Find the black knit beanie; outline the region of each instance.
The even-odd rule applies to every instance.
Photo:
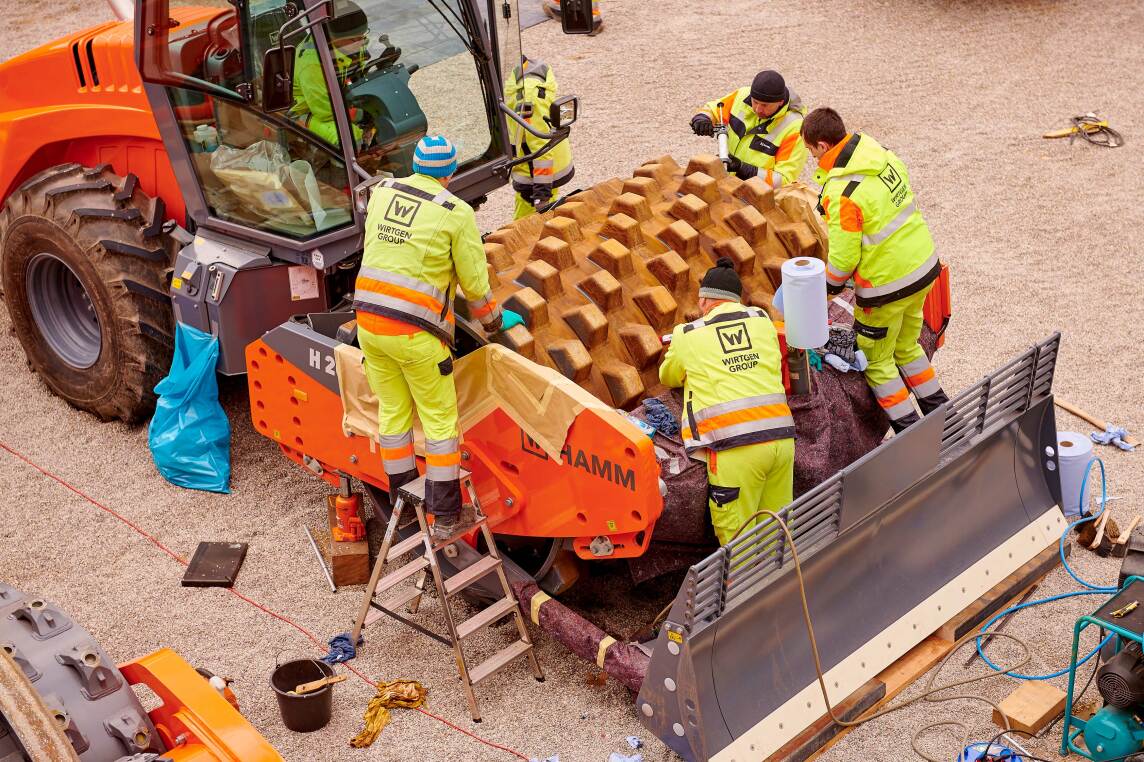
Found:
[[[758,73],[755,77],[751,86],[750,95],[753,99],[767,103],[775,103],[785,101],[788,96],[788,91],[783,77],[778,73],[772,70],[766,70]]]
[[[334,16],[329,23],[329,30],[331,38],[345,38],[368,34],[368,18],[360,6],[351,0],[341,0],[335,3]]]
[[[735,270],[733,261],[725,256],[716,260],[716,265],[707,271],[700,284],[698,297],[718,300],[741,301],[742,285],[740,278]]]

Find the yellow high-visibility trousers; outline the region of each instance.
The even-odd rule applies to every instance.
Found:
[[[435,515],[450,515],[460,511],[461,501],[459,478],[459,433],[457,399],[450,351],[440,339],[425,331],[407,335],[377,335],[358,327],[358,339],[365,358],[365,372],[371,389],[379,400],[379,429],[382,459],[392,490],[417,477],[413,446],[413,412],[415,408],[425,437],[426,457],[426,508]]]
[[[777,511],[793,501],[793,491],[795,441],[792,437],[708,453],[709,504],[712,523],[720,543],[726,545],[757,510]],[[766,520],[766,516],[750,521],[750,526]]]

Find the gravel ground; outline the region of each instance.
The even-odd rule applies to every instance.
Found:
[[[942,254],[953,265],[956,312],[938,367],[948,390],[959,389],[1054,329],[1065,333],[1056,393],[1101,416],[1144,432],[1135,349],[1144,339],[1139,284],[1144,273],[1139,197],[1144,97],[1132,73],[1144,70],[1144,5],[1118,2],[935,2],[816,0],[690,2],[611,0],[605,4],[606,31],[596,38],[562,37],[556,24],[542,24],[524,33],[525,50],[555,65],[563,91],[580,93],[584,108],[573,138],[580,187],[629,172],[641,162],[667,152],[680,159],[713,148],[686,128],[696,105],[746,83],[759,67],[782,70],[809,105],[832,104],[856,128],[878,137],[904,158]],[[347,749],[371,690],[355,679],[336,687],[335,719],[324,731],[302,737],[283,729],[266,682],[275,659],[314,653],[304,636],[222,591],[179,588],[180,567],[123,525],[7,453],[0,454],[0,578],[53,599],[83,622],[115,657],[124,659],[170,645],[194,663],[234,677],[247,717],[290,759],[509,759],[424,715],[402,712],[369,752]],[[29,371],[4,314],[0,318],[0,439],[151,532],[184,557],[202,539],[250,542],[238,589],[304,625],[322,638],[345,627],[359,598],[354,589],[331,596],[321,581],[300,525],[320,525],[322,486],[287,463],[249,427],[242,382],[224,383],[223,397],[234,427],[232,495],[219,497],[180,490],[161,481],[150,464],[144,429],[99,423],[55,400]],[[550,679],[537,686],[522,668],[500,674],[480,690],[486,721],[473,727],[446,653],[402,628],[384,626],[354,664],[370,676],[419,678],[429,687],[431,711],[528,756],[601,761],[630,734],[643,735],[626,690],[588,683],[592,671],[542,635],[538,651]],[[859,728],[823,756],[830,760],[910,759],[909,737],[929,722],[963,718],[976,738],[992,736],[988,707],[975,701],[914,707]],[[45,0],[0,6],[0,60],[109,16],[100,3]],[[1096,605],[1091,597],[1021,615],[1008,630],[1030,642],[1039,671],[1064,665],[1072,621]],[[1038,137],[1077,112],[1102,110],[1127,137],[1126,147],[1112,151]],[[1118,515],[1136,514],[1144,485],[1135,455],[1103,451]],[[1105,584],[1115,579],[1117,565],[1079,550],[1075,563],[1082,576]],[[480,221],[489,230],[511,214],[511,195],[501,190],[483,208]],[[936,758],[953,759],[955,739],[936,730],[924,745]],[[1073,588],[1058,569],[1041,589],[1045,595]],[[998,700],[1015,686],[1004,679],[987,682],[982,692]],[[670,759],[663,745],[650,740],[644,759]],[[1059,428],[1087,432],[1091,427],[1061,413]],[[1053,759],[1056,731],[1032,748]],[[1017,653],[1000,642],[991,651],[1000,661]],[[492,650],[501,636],[493,634],[481,646]]]

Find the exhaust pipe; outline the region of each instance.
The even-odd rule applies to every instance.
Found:
[[[134,19],[134,0],[108,0],[109,5],[116,18],[122,21],[129,21]]]

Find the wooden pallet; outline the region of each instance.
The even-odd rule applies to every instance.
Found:
[[[951,652],[957,639],[984,623],[994,614],[1018,600],[1060,562],[1058,546],[1054,543],[1002,581],[891,665],[835,706],[835,714],[844,720],[852,720],[876,708],[881,708],[935,666]],[[768,758],[768,762],[801,762],[819,758],[853,728],[837,725],[828,715],[822,717]],[[1071,545],[1066,545],[1066,556],[1071,550]]]

